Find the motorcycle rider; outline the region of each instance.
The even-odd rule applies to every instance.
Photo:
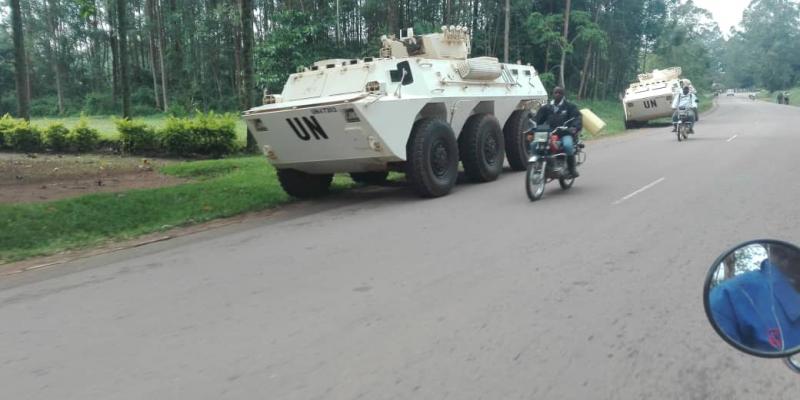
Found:
[[[582,115],[578,110],[577,106],[565,99],[565,90],[561,87],[555,87],[553,91],[553,100],[548,104],[540,108],[535,116],[535,120],[538,125],[546,123],[551,130],[566,124],[567,128],[567,132],[559,132],[559,136],[563,147],[567,156],[567,162],[570,175],[574,178],[580,177],[576,167],[576,147],[580,139],[579,134],[582,129]]]
[[[697,104],[697,98],[694,93],[690,93],[690,88],[688,85],[683,87],[682,93],[675,97],[672,104],[672,108],[674,111],[672,120],[673,122],[673,132],[677,132],[677,128],[679,109],[684,108],[690,111],[688,114],[691,124],[689,133],[694,133],[693,129],[693,125],[695,121],[694,109]]]

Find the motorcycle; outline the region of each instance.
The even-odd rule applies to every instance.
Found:
[[[704,288],[704,306],[707,318],[716,332],[724,341],[738,350],[753,356],[764,358],[783,358],[785,363],[792,371],[800,373],[800,321],[791,318],[790,310],[800,302],[800,248],[792,244],[775,240],[754,240],[739,245],[724,253],[714,261],[706,277]]]
[[[567,161],[567,155],[563,150],[560,135],[566,133],[570,129],[566,126],[573,120],[567,120],[565,124],[552,130],[538,131],[534,122],[530,121],[531,125],[527,133],[529,140],[529,147],[531,156],[528,162],[526,177],[526,191],[530,201],[537,201],[543,196],[546,184],[557,179],[562,189],[567,190],[573,186],[575,179],[569,172]],[[585,145],[576,139],[576,168],[585,162],[586,156],[584,151]]]
[[[688,136],[691,132],[693,128],[693,123],[690,117],[690,113],[693,113],[693,111],[684,107],[680,107],[678,111],[677,136],[679,142],[683,140],[688,140]]]

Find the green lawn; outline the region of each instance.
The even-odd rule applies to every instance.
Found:
[[[116,138],[118,134],[116,127],[111,116],[86,116],[85,119],[89,122],[89,126],[99,131],[102,137],[109,138]],[[43,128],[47,127],[50,123],[63,123],[67,128],[71,128],[78,124],[80,117],[66,117],[62,118],[52,117],[41,117],[37,118],[32,118],[32,123],[38,127]],[[154,115],[143,117],[136,117],[137,120],[142,120],[147,124],[156,128],[162,128],[166,123],[167,117],[163,115]],[[236,128],[237,134],[237,138],[240,143],[246,143],[246,125],[242,119],[237,119],[237,124]]]
[[[262,156],[220,160],[187,162],[166,166],[161,171],[167,174],[194,179],[192,183],[171,187],[115,193],[95,194],[75,198],[43,203],[0,205],[0,262],[7,262],[100,244],[109,240],[126,239],[171,228],[268,208],[288,202],[290,198],[281,189],[274,170]],[[336,176],[333,186],[333,190],[341,190],[354,185],[348,176]]]

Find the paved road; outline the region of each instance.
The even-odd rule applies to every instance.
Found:
[[[800,109],[722,97],[719,109],[705,117],[688,143],[678,143],[667,127],[647,129],[622,137],[589,143],[589,160],[575,189],[564,193],[554,184],[540,203],[528,203],[521,174],[505,174],[498,183],[460,186],[449,198],[420,202],[404,189],[360,193],[311,205],[316,213],[279,218],[16,277],[0,283],[0,398],[10,399],[560,399],[795,399],[800,383],[780,362],[750,358],[727,347],[708,326],[702,309],[701,286],[709,264],[724,248],[753,237],[773,237],[800,242],[798,164]]]

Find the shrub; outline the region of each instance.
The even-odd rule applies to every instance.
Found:
[[[235,141],[236,137],[235,128],[235,119],[230,115],[217,115],[213,113],[201,114],[193,120],[195,127],[195,134],[199,136],[199,145],[198,152],[202,154],[211,156],[217,158],[232,153],[235,148]]]
[[[21,120],[17,120],[15,124],[10,129],[6,129],[4,135],[8,145],[12,150],[20,152],[33,152],[40,151],[43,146],[42,136],[40,131],[36,127],[31,125],[28,121]]]
[[[198,114],[194,119],[169,117],[165,127],[161,132],[164,148],[171,154],[187,157],[198,154],[218,158],[231,153],[236,150],[235,141],[236,137],[235,130],[235,118],[231,115],[219,115],[212,113]]]
[[[140,120],[114,119],[122,146],[122,150],[129,153],[137,154],[154,152],[159,150],[158,142],[158,138],[155,130]]]
[[[79,123],[71,130],[69,137],[71,144],[78,152],[88,152],[96,149],[99,142],[100,136],[98,131],[89,127],[88,123],[85,119],[81,119]]]
[[[69,150],[69,131],[62,123],[51,123],[44,131],[44,135],[47,147],[53,151],[58,152],[63,152]]]
[[[164,149],[171,154],[186,157],[196,154],[198,150],[198,138],[194,133],[191,121],[185,118],[181,118],[169,117],[165,126],[160,133]]]
[[[9,114],[5,114],[4,116],[0,117],[0,148],[4,148],[9,146],[5,138],[7,132],[17,125],[18,121],[10,116]]]

